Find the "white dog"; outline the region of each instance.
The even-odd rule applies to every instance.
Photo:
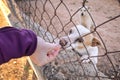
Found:
[[[80,21],[81,19],[80,24],[82,25],[89,29],[91,32],[94,28],[94,25],[92,20],[88,12],[89,10],[90,9],[86,6],[84,7],[82,7],[80,11]],[[87,12],[87,10],[88,10],[88,11]]]
[[[83,56],[81,58],[82,62],[88,62],[92,61],[94,65],[95,64],[96,65],[97,63],[98,49],[97,45],[100,45],[100,41],[95,37],[91,34],[90,34],[87,33],[91,33],[90,32],[90,30],[81,25],[77,25],[76,27],[71,28],[71,29],[68,35],[61,38],[59,43],[60,43],[61,46],[65,49],[75,49],[73,50],[77,52],[81,55]],[[87,34],[88,34],[89,35],[85,35]]]

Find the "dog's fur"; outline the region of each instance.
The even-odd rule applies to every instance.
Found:
[[[89,7],[85,6],[86,7],[82,7],[80,10],[80,24],[87,28],[91,31],[94,29],[94,25],[92,20],[88,12],[89,10],[90,12]],[[87,12],[87,10],[88,10],[88,11]]]
[[[90,33],[90,30],[81,25],[77,25],[76,27],[72,27],[68,35],[63,37],[60,39],[60,43],[64,49],[73,49],[78,52],[78,53],[82,55],[81,59],[83,63],[84,62],[89,62],[91,61],[95,64],[97,64],[97,57],[94,56],[98,56],[98,49],[97,45],[100,45],[100,41],[95,37],[91,34],[87,35],[86,34]],[[87,36],[84,36],[85,35]]]

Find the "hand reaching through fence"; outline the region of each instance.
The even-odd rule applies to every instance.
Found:
[[[50,43],[46,42],[42,39],[41,38],[36,36],[31,30],[22,29],[22,30],[17,29],[13,27],[4,27],[6,28],[1,28],[0,31],[0,45],[1,43],[0,48],[0,64],[7,62],[11,59],[15,58],[19,58],[25,56],[30,56],[30,57],[34,63],[35,63],[40,66],[41,66],[53,60],[57,56],[60,49],[60,46],[57,44]]]
[[[39,37],[37,37],[37,41],[38,39],[37,43],[37,47],[35,51],[30,57],[32,61],[36,64],[40,66],[42,66],[51,61],[55,59],[56,55],[57,56],[60,49],[60,45],[58,44],[54,44],[46,42],[41,38]]]

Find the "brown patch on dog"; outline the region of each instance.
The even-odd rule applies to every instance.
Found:
[[[84,39],[83,43],[78,43],[79,47],[78,45],[78,49],[80,49],[84,48],[88,46],[91,46],[92,45],[93,35],[89,34],[91,35],[88,35],[82,38]],[[84,42],[85,46],[83,44]]]
[[[85,42],[81,43],[78,43],[79,47],[78,45],[78,49],[82,49],[88,46],[90,46],[94,47],[100,45],[101,45],[101,43],[99,39],[95,37],[94,38],[92,34],[91,34],[89,35],[88,35],[83,38],[85,40],[83,41]],[[84,43],[86,45],[84,46],[83,44]]]
[[[93,36],[91,33],[90,35],[88,35],[84,37],[85,41],[84,44],[87,46],[91,46],[92,42]]]
[[[101,45],[101,42],[99,40],[99,38],[98,40],[95,36],[92,40],[92,44],[93,48],[95,46]]]

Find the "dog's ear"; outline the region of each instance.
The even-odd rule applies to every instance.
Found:
[[[93,48],[95,46],[101,45],[101,41],[97,38],[95,36],[92,40],[92,44]]]

